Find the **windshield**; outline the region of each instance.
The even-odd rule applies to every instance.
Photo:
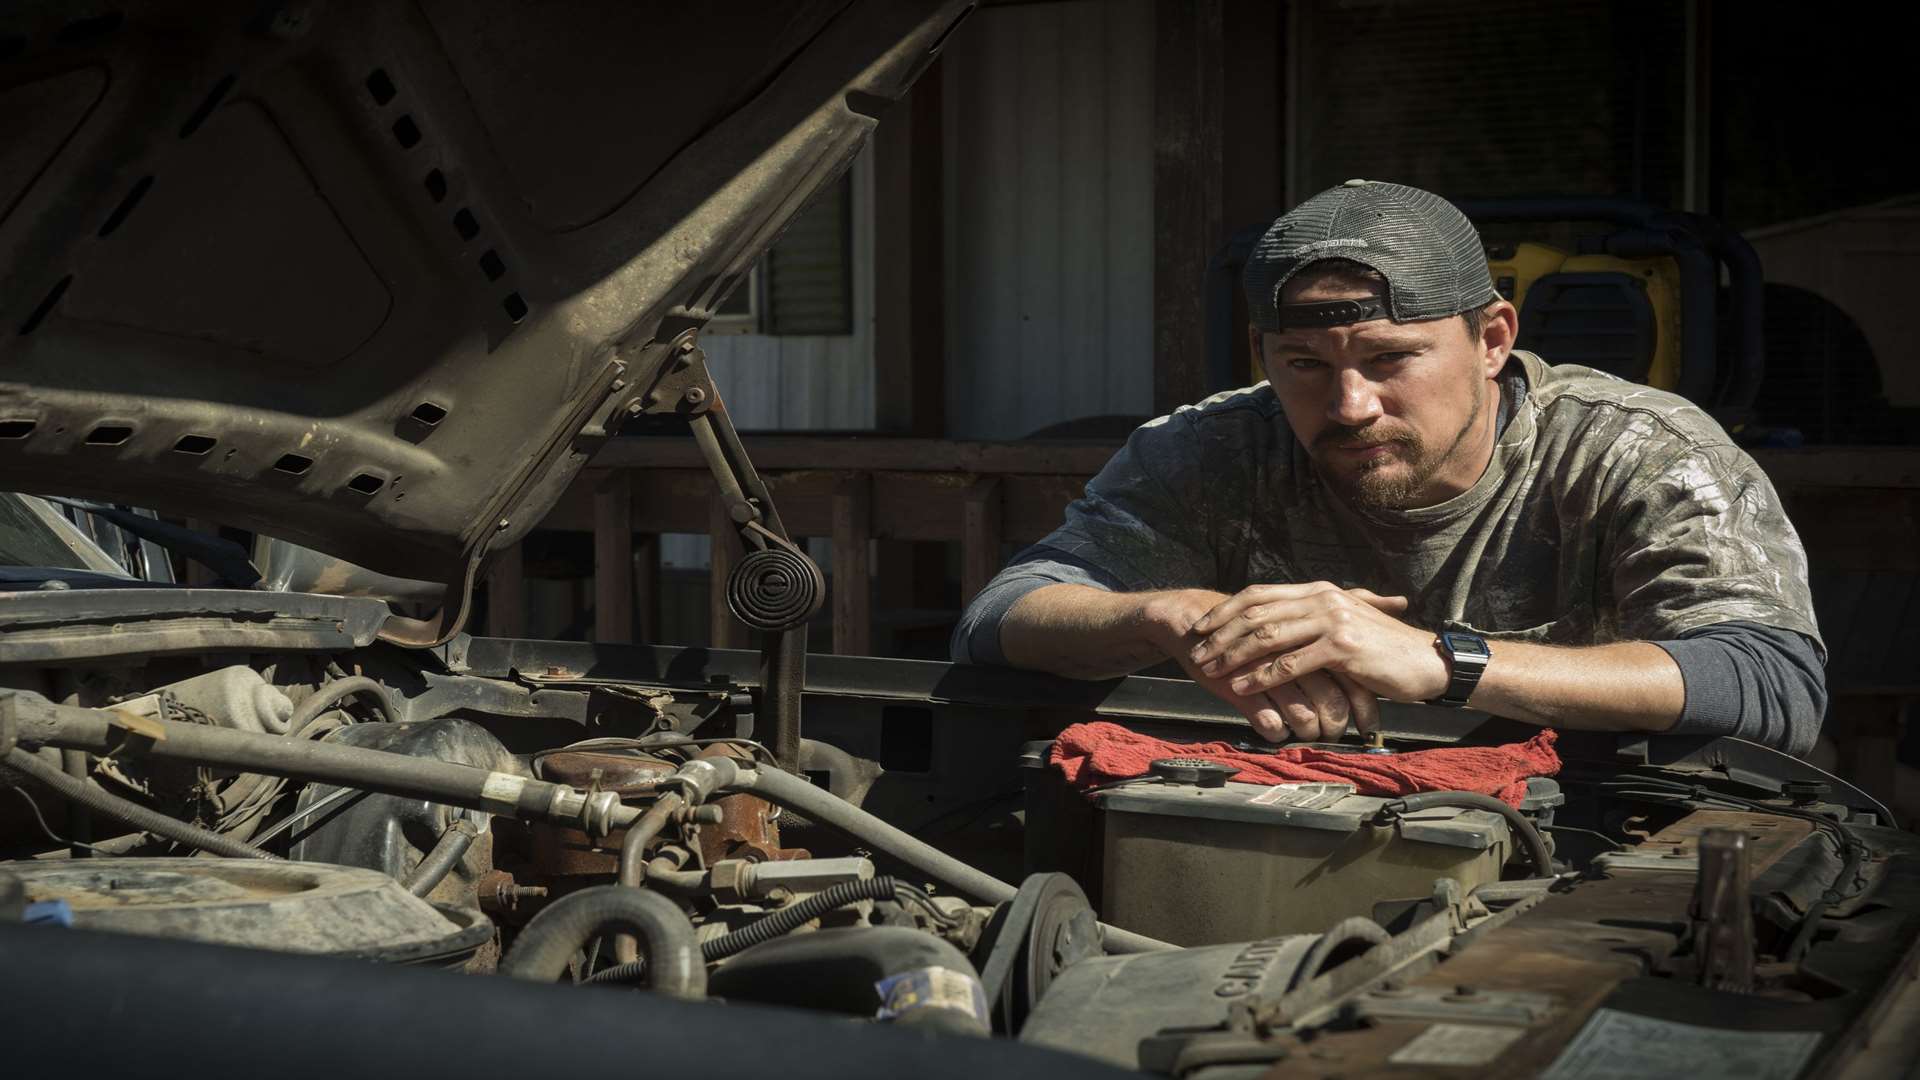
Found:
[[[54,515],[40,513],[37,501],[12,493],[0,493],[0,565],[28,567],[93,570],[109,570],[110,564],[103,565],[105,559],[88,559],[80,553],[79,544],[83,542],[76,532],[59,529]]]

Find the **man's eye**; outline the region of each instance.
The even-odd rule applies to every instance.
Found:
[[[1323,366],[1320,360],[1308,357],[1295,357],[1287,359],[1286,364],[1292,369],[1298,371],[1308,371],[1317,369]]]
[[[1413,356],[1413,352],[1403,351],[1381,353],[1374,357],[1375,363],[1396,364]]]

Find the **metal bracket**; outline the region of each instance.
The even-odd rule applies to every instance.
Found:
[[[1752,992],[1755,976],[1755,950],[1750,881],[1751,875],[1747,834],[1731,829],[1706,829],[1698,843],[1698,871],[1692,904],[1694,971],[1699,984],[1707,988],[1738,993]]]
[[[1635,851],[1605,852],[1595,856],[1591,863],[1594,869],[1608,873],[1624,870],[1639,870],[1676,872],[1692,874],[1698,870],[1699,860],[1696,854],[1678,845],[1660,853]]]
[[[626,410],[633,415],[677,414],[691,417],[706,412],[718,399],[706,362],[704,351],[698,347],[698,328],[690,328],[681,332],[667,343],[665,361],[659,365],[654,384],[628,405]]]
[[[1533,992],[1483,990],[1464,985],[1455,987],[1413,987],[1386,985],[1369,991],[1346,1004],[1341,1019],[1353,1022],[1364,1020],[1408,1020],[1434,1022],[1473,1022],[1528,1026],[1551,1014],[1557,1003],[1551,995]]]

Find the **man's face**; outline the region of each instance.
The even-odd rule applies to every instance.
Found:
[[[1432,505],[1472,487],[1486,467],[1493,443],[1493,381],[1510,351],[1517,320],[1510,305],[1501,300],[1488,309],[1485,332],[1471,339],[1460,316],[1399,325],[1385,319],[1341,326],[1252,334],[1254,347],[1292,429],[1322,477],[1353,505],[1394,509]],[[1382,285],[1364,279],[1324,275],[1289,282],[1281,294],[1283,304],[1360,298],[1383,293]]]

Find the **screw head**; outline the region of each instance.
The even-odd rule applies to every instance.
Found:
[[[691,406],[697,406],[705,402],[707,395],[702,387],[688,387],[682,395],[683,402]]]

